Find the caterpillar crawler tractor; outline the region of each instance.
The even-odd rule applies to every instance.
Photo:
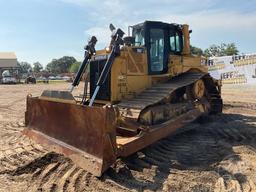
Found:
[[[95,51],[96,37],[92,37],[85,49],[85,57],[71,86],[67,91],[45,90],[40,97],[28,96],[25,117],[26,129],[22,132],[40,143],[47,145],[50,149],[63,154],[72,159],[76,164],[97,176],[102,175],[118,158],[128,156],[162,138],[174,133],[182,127],[192,121],[205,114],[218,113],[222,112],[222,100],[220,94],[221,90],[220,83],[209,75],[206,68],[202,62],[203,58],[199,56],[193,56],[190,51],[190,31],[188,25],[171,24],[153,21],[144,21],[146,22],[129,27],[129,31],[132,31],[132,35],[125,37],[122,30],[109,25],[112,32],[110,44],[105,50]],[[72,96],[72,89],[78,85],[86,68],[90,69],[89,82],[89,92],[86,85],[82,100]]]

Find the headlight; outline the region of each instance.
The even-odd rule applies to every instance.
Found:
[[[108,54],[111,50],[111,48],[110,47],[106,47],[106,49],[105,49]]]

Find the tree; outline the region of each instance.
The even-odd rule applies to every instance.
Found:
[[[231,44],[227,44],[226,47],[225,52],[224,50],[225,55],[238,55],[239,51],[235,44],[236,43],[229,43]]]
[[[220,45],[216,45],[214,44],[209,47],[209,48],[204,51],[204,54],[209,57],[214,56],[222,56],[237,55],[239,52],[235,44],[236,43],[231,43],[227,44],[223,43]]]
[[[43,68],[42,64],[38,62],[35,62],[33,65],[33,72],[37,72],[37,73],[41,71]]]
[[[81,65],[81,62],[76,62],[72,64],[69,70],[69,72],[73,73],[77,73],[78,70],[80,65]]]
[[[31,73],[32,71],[32,69],[31,64],[30,64],[27,62],[18,62],[18,65],[20,69],[20,73],[23,74]]]
[[[58,74],[61,73],[67,73],[69,70],[72,64],[76,62],[76,59],[73,57],[65,56],[59,59],[54,59],[49,63],[48,63],[46,67],[47,71],[51,72],[52,73]]]
[[[220,50],[218,45],[212,44],[214,45],[212,45],[207,49],[204,51],[204,55],[209,57],[212,56],[220,56]]]
[[[191,51],[192,54],[197,55],[203,55],[203,50],[202,49],[191,45],[190,47]]]
[[[46,65],[46,69],[47,71],[52,73],[56,71],[57,71],[57,59],[53,59],[51,62]]]

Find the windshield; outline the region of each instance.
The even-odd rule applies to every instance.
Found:
[[[141,28],[133,28],[133,37],[135,37],[135,46],[144,46],[145,44],[144,34],[144,30]]]

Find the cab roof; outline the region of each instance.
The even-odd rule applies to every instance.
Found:
[[[130,27],[135,28],[142,28],[142,27],[150,25],[151,26],[159,26],[172,27],[176,27],[181,26],[181,24],[173,23],[168,23],[160,21],[149,21],[147,20],[143,22],[132,26]]]

